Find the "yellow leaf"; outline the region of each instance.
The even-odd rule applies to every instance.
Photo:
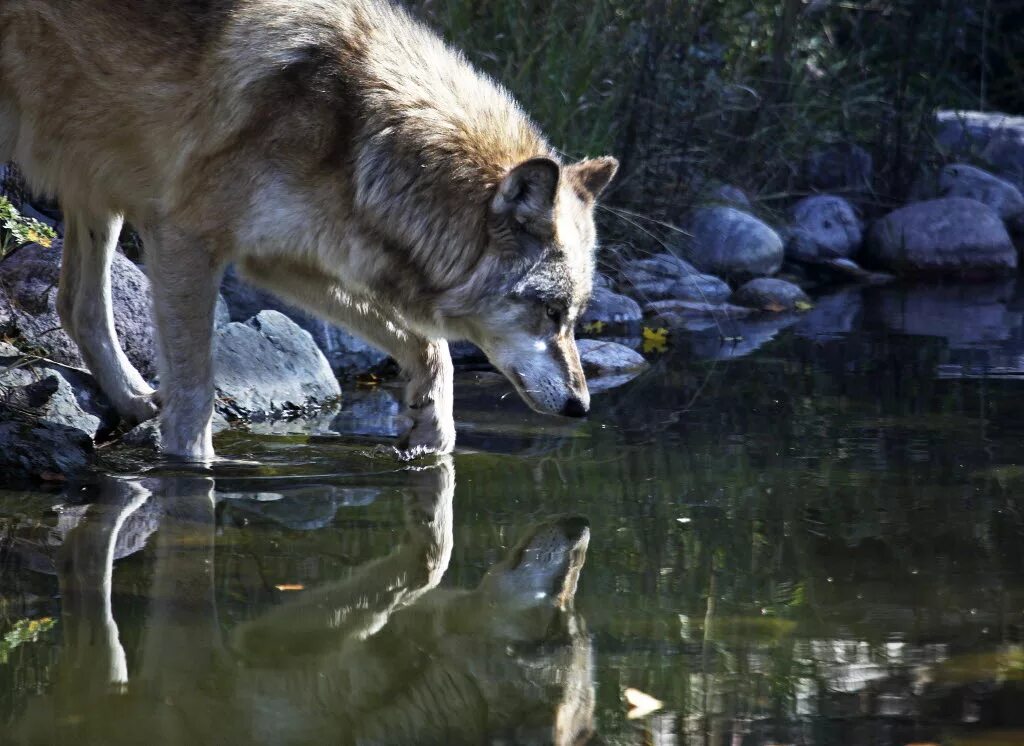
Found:
[[[304,590],[304,584],[279,584],[275,585],[275,589],[279,591],[295,591]]]
[[[381,378],[372,372],[357,376],[356,381],[357,386],[370,388],[378,386],[381,384]]]
[[[627,719],[638,719],[646,716],[660,709],[664,706],[663,702],[637,689],[631,688],[626,688],[623,693],[624,698],[631,708],[627,713]]]
[[[669,331],[665,328],[656,328],[644,327],[642,331],[643,345],[643,352],[648,354],[651,353],[662,353],[667,351]]]
[[[599,334],[603,333],[607,326],[605,322],[599,320],[582,325],[582,332],[589,333]]]
[[[813,304],[808,301],[802,300],[798,300],[795,304],[795,308],[799,311],[806,311],[810,310],[814,307]]]

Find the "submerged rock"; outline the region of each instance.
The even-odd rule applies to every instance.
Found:
[[[849,202],[840,197],[832,195],[817,195],[800,200],[791,210],[792,221],[785,251],[788,258],[799,261],[812,263],[853,256],[860,249],[863,237],[859,219]]]
[[[780,270],[783,258],[783,246],[781,238],[771,227],[755,217],[730,207],[706,207],[697,210],[691,225],[692,239],[684,252],[687,258],[700,271],[729,278],[745,278],[770,275]]]
[[[718,277],[701,273],[690,263],[672,254],[664,253],[656,256],[633,260],[623,265],[620,271],[621,276],[620,289],[635,295],[643,302],[666,300],[684,300],[709,303],[716,303],[724,300],[732,293],[729,285]]]
[[[753,309],[726,303],[715,304],[686,301],[665,300],[650,303],[645,306],[645,311],[651,323],[671,328],[681,328],[691,330],[706,329],[733,319],[743,318],[752,314]]]
[[[25,347],[41,350],[52,360],[74,366],[85,367],[76,345],[62,328],[56,307],[62,248],[62,241],[56,240],[50,249],[30,244],[13,251],[0,261],[0,334],[22,340]],[[122,348],[144,378],[151,379],[156,373],[155,338],[151,324],[151,303],[148,279],[143,271],[117,251],[113,259],[111,274],[115,326]]]
[[[995,212],[985,205],[972,199],[950,197],[912,204],[895,211],[876,222],[868,235],[867,250],[873,260],[888,270],[907,275],[945,275],[970,278],[1009,275],[1017,270],[1017,253],[1003,223]]]
[[[258,418],[322,405],[336,399],[341,393],[339,385],[328,362],[309,334],[284,315],[276,311],[268,310],[259,313],[244,323],[233,322],[216,331],[214,357],[218,407],[228,417]]]
[[[642,318],[642,311],[639,304],[631,298],[614,292],[604,287],[595,286],[591,296],[591,300],[583,314],[580,316],[579,323],[584,325],[596,322],[617,323],[632,323],[639,322]]]
[[[233,321],[244,321],[264,310],[272,310],[282,313],[308,332],[336,371],[346,373],[355,373],[373,368],[388,358],[387,354],[337,326],[311,315],[290,305],[271,293],[245,282],[238,274],[233,267],[229,267],[224,277],[221,288]]]
[[[784,280],[773,278],[757,278],[740,287],[733,295],[732,302],[737,305],[764,311],[778,312],[800,310],[808,310],[811,306],[810,300],[806,293],[798,286]]]

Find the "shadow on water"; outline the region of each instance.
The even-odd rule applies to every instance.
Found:
[[[495,377],[476,373],[457,384],[460,450],[453,459],[417,471],[373,451],[380,437],[396,430],[394,395],[388,387],[353,393],[340,417],[305,430],[280,423],[262,433],[222,435],[217,447],[227,460],[210,473],[186,473],[126,459],[89,483],[48,491],[0,491],[0,707],[5,743],[483,743],[587,742],[617,744],[1024,744],[1024,395],[1024,305],[1013,285],[959,287],[842,289],[803,315],[738,323],[728,343],[716,329],[677,334],[669,351],[632,384],[595,396],[590,421],[574,425],[531,415]],[[629,687],[661,699],[661,709],[631,721],[622,694]],[[591,524],[585,571],[583,522],[548,519],[551,514],[586,514]]]

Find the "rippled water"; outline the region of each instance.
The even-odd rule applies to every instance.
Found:
[[[341,418],[298,436],[282,425],[260,434],[227,434],[217,444],[225,461],[208,473],[147,464],[131,454],[111,454],[109,474],[47,490],[0,489],[0,743],[545,743],[700,744],[1024,744],[1024,515],[1024,304],[1011,286],[847,291],[821,300],[808,315],[681,334],[641,379],[595,397],[593,415],[580,426],[529,414],[504,385],[486,374],[466,373],[457,385],[461,448],[454,458],[411,469],[372,448],[396,424],[380,414],[386,390],[356,390]],[[660,709],[630,720],[627,688],[660,699]]]

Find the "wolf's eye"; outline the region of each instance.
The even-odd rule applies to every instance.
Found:
[[[547,305],[545,310],[547,317],[560,326],[562,322],[563,311],[555,305]]]

